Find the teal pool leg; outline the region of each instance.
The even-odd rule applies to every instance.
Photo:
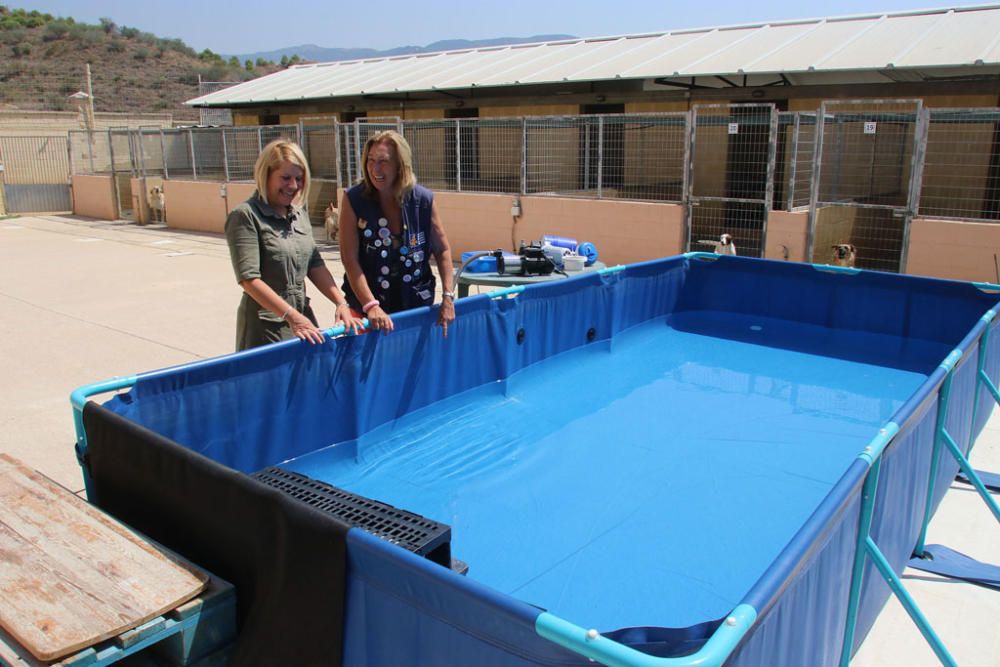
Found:
[[[977,474],[950,435],[945,431],[943,434],[943,440],[953,456],[958,462],[960,467],[990,509],[997,521],[1000,522],[1000,508]]]
[[[866,550],[865,546],[870,530],[881,465],[881,455],[874,459],[863,486],[858,531],[858,536],[853,565],[844,638],[840,662],[840,667],[847,667],[850,662],[856,628],[857,616],[860,603],[860,592],[862,588]]]
[[[913,552],[915,556],[923,557],[926,536],[933,508],[934,489],[939,467],[942,442],[945,431],[945,422],[947,415],[953,377],[953,373],[950,370],[943,383],[938,396],[938,406],[933,447],[931,457],[931,462],[925,502],[925,509],[920,532]]]
[[[868,536],[865,546],[865,550],[902,605],[943,665],[956,666],[957,664],[918,607],[874,541]]]
[[[971,455],[972,448],[974,444],[975,436],[975,426],[977,419],[979,402],[985,374],[985,364],[989,331],[989,326],[988,324],[979,341],[977,355],[977,369],[972,411],[967,452]]]

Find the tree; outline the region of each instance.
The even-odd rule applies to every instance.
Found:
[[[106,34],[114,34],[117,30],[118,26],[112,19],[105,17],[101,17],[99,20],[102,28]]]
[[[240,63],[237,57],[232,55],[228,62],[229,65],[233,67],[240,67]]]
[[[254,68],[254,64],[252,60],[248,59],[247,59],[244,64],[245,69],[248,71],[252,71]]]

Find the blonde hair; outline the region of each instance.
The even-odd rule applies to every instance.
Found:
[[[307,200],[311,177],[309,168],[305,157],[300,147],[295,143],[286,139],[279,139],[271,142],[264,147],[257,159],[254,170],[255,181],[259,196],[266,204],[271,205],[267,198],[267,182],[272,171],[280,167],[282,163],[289,163],[299,167],[303,170],[303,186],[292,203],[302,207]]]
[[[367,162],[369,154],[372,148],[383,142],[391,144],[395,147],[397,175],[395,188],[397,198],[401,203],[411,191],[416,184],[417,180],[412,167],[412,150],[404,137],[394,130],[386,130],[373,135],[366,141],[362,156],[364,191],[367,196],[374,197],[377,191],[367,169]]]

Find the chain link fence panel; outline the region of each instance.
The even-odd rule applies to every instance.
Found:
[[[919,209],[919,215],[937,217],[996,221],[1000,219],[1000,109],[931,109],[929,113],[928,134]]]

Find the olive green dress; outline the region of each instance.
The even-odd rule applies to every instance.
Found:
[[[309,270],[324,264],[315,244],[308,217],[301,208],[294,207],[288,218],[282,218],[256,194],[232,211],[226,220],[225,232],[237,281],[260,278],[295,309],[313,319],[305,289],[305,279]],[[236,350],[242,350],[294,337],[291,328],[279,315],[260,306],[245,292],[238,307],[237,318]]]

